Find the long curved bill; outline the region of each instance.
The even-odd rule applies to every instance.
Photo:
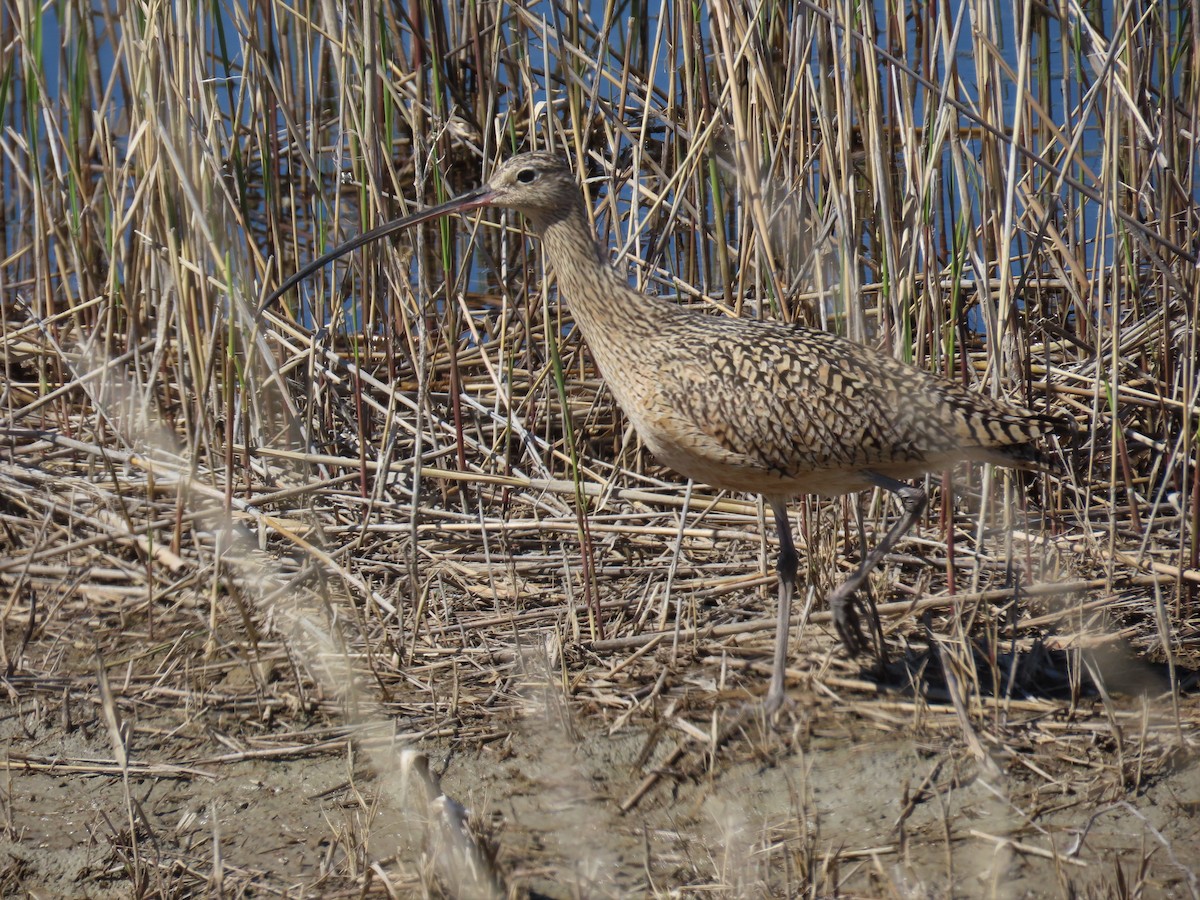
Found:
[[[409,216],[391,221],[356,236],[307,264],[284,281],[281,286],[269,295],[258,309],[259,316],[277,300],[307,277],[333,261],[368,243],[421,223],[450,214],[470,211],[491,205],[495,193],[485,185],[460,195],[445,203],[422,210]]]

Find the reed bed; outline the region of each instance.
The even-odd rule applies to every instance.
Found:
[[[0,868],[0,894],[52,878],[23,818],[21,778],[110,779],[119,801],[92,837],[104,848],[70,883],[131,894],[491,895],[562,891],[601,896],[694,889],[737,896],[964,892],[950,861],[963,845],[1006,848],[1065,896],[1198,895],[1185,835],[1157,828],[1158,843],[1130,855],[949,823],[917,853],[913,810],[970,769],[1007,786],[1012,808],[1044,810],[1047,792],[1086,794],[1093,822],[1195,760],[1200,568],[1199,189],[1200,23],[1189,3],[896,3],[528,4],[290,5],[279,0],[189,8],[136,1],[110,5],[8,3],[0,9],[0,227],[6,240],[0,266],[0,548],[9,777],[3,818],[16,863]],[[623,420],[515,214],[447,223],[362,249],[259,316],[261,299],[305,261],[379,222],[472,186],[512,151],[558,149],[579,172],[600,239],[639,287],[718,314],[786,319],[837,331],[997,396],[1072,416],[1080,432],[1054,472],[1027,474],[965,468],[930,478],[931,507],[874,584],[899,677],[877,678],[840,654],[819,602],[796,631],[790,732],[733,715],[765,689],[773,619],[775,538],[757,501],[683,483],[649,456]],[[804,789],[795,815],[763,826],[750,864],[715,838],[698,853],[665,795],[784,758],[852,720],[855,740],[940,748],[884,846],[822,840]],[[324,857],[302,872],[257,856],[223,860],[214,829],[239,827],[229,812],[164,825],[138,785],[170,781],[185,798],[244,762],[311,764],[340,753],[367,767],[331,790],[377,817],[332,828]],[[514,814],[466,777],[447,790],[474,810],[458,819],[437,783],[463,754],[574,758],[566,742],[625,735],[642,747],[603,816],[645,859],[588,869],[584,844],[526,842]],[[797,503],[810,604],[858,562],[857,512],[872,536],[896,513],[881,496]]]

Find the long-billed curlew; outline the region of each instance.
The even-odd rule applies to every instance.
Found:
[[[1059,420],[991,399],[835,334],[777,322],[714,317],[631,289],[595,242],[576,180],[567,164],[553,153],[535,152],[516,156],[499,166],[487,183],[448,202],[369,230],[302,268],[266,300],[264,307],[326,263],[368,242],[436,217],[490,206],[520,210],[544,244],[562,293],[618,404],[648,448],[663,463],[687,477],[723,489],[761,494],[772,508],[779,535],[778,612],[772,676],[765,706],[771,712],[783,701],[790,614],[798,563],[787,511],[788,499],[803,492],[832,496],[878,486],[899,496],[905,513],[863,559],[857,571],[827,597],[837,633],[849,652],[858,653],[865,645],[854,597],[872,570],[911,526],[927,502],[924,489],[900,482],[966,459],[1021,466],[1036,463],[1035,441],[1055,429]]]

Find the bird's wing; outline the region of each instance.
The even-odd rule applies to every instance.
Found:
[[[852,341],[818,330],[744,322],[754,327],[723,335],[718,327],[707,341],[707,360],[697,358],[684,366],[683,377],[670,379],[665,403],[678,409],[675,429],[691,429],[707,441],[714,456],[724,455],[731,463],[793,478],[815,472],[913,465],[953,458],[979,457],[983,451],[1028,443],[1042,430],[1032,425],[1027,412],[1002,404]]]

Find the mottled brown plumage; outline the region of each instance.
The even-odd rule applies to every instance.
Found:
[[[268,303],[318,267],[366,242],[436,216],[487,206],[509,207],[522,212],[544,244],[561,291],[616,400],[652,454],[679,473],[718,488],[763,494],[772,507],[780,535],[779,606],[773,675],[766,705],[773,710],[783,699],[790,606],[797,566],[786,502],[799,493],[835,495],[877,486],[899,494],[906,512],[852,576],[828,597],[836,628],[847,649],[856,653],[864,644],[853,597],[869,573],[911,525],[925,504],[925,491],[896,481],[938,470],[963,459],[1027,466],[1038,458],[1034,443],[1054,427],[1053,419],[977,394],[845,338],[795,325],[715,317],[634,291],[595,243],[576,180],[567,165],[554,154],[541,152],[519,155],[502,164],[484,186],[445,204],[379,227],[330,252],[289,279]]]

